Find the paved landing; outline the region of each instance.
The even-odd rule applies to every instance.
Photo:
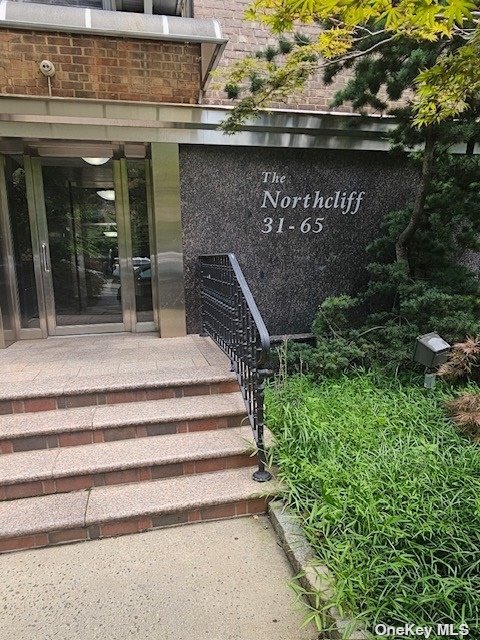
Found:
[[[180,338],[159,338],[157,334],[124,334],[115,334],[61,337],[55,337],[42,340],[26,340],[17,342],[6,349],[0,351],[0,387],[7,387],[13,383],[38,383],[56,380],[71,381],[92,377],[114,375],[119,377],[129,375],[145,376],[177,370],[189,370],[224,367],[228,372],[228,360],[210,339],[192,335]]]
[[[287,583],[292,579],[291,569],[265,516],[181,526],[139,534],[0,556],[0,602],[0,628],[6,630],[8,637],[17,640],[202,640],[313,640],[318,636],[311,626],[301,627],[307,611],[295,598]]]

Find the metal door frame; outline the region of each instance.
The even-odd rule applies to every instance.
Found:
[[[136,330],[136,315],[132,250],[126,159],[112,159],[118,239],[118,246],[120,270],[120,284],[122,292],[122,308],[123,322],[115,323],[82,324],[58,326],[56,322],[55,302],[50,259],[48,228],[43,184],[41,157],[24,156],[34,261],[34,267],[39,301],[40,323],[43,337],[122,332],[131,332]]]
[[[133,260],[132,229],[131,222],[128,177],[128,158],[122,158],[114,161],[114,179],[117,227],[119,234],[119,253],[122,295],[123,314],[125,331],[136,333],[151,332],[158,330],[157,309],[154,282],[156,278],[152,269],[152,300],[154,321],[139,322],[136,304],[135,284]],[[150,165],[149,160],[143,159],[145,171],[145,178],[147,218],[149,233],[150,254],[152,254],[153,238],[150,176],[149,177]],[[120,250],[120,237],[124,240],[124,252]],[[125,279],[121,278],[124,273]]]
[[[6,185],[5,170],[5,159],[3,155],[0,158],[0,226],[1,230],[0,237],[3,241],[0,251],[3,255],[8,299],[4,301],[0,301],[0,348],[4,348],[11,345],[18,339],[21,326],[16,274],[13,241],[11,230],[9,210]],[[10,329],[5,328],[2,314],[9,314],[10,325]]]

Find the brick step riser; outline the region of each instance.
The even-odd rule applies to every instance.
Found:
[[[59,493],[68,493],[76,491],[90,489],[95,487],[128,484],[194,474],[198,474],[243,467],[250,467],[256,462],[249,453],[230,456],[189,461],[145,467],[137,467],[94,474],[82,475],[75,475],[23,483],[17,483],[0,487],[0,501],[13,500]]]
[[[61,530],[21,537],[0,539],[0,554],[10,552],[77,542],[87,541],[116,536],[144,532],[167,527],[200,522],[247,516],[266,513],[269,498],[255,498],[248,500],[207,506],[197,509],[130,519],[120,521],[96,524],[81,528]]]
[[[239,387],[236,381],[230,380],[221,382],[161,387],[156,387],[149,389],[142,389],[119,391],[77,393],[77,394],[35,398],[14,399],[0,401],[0,415],[6,415],[20,413],[34,413],[44,411],[92,406],[100,406],[134,402],[141,402],[151,400],[157,400],[238,392]]]
[[[122,440],[164,435],[170,435],[238,427],[244,425],[248,425],[248,419],[244,413],[235,415],[185,420],[166,423],[144,424],[137,424],[105,427],[100,429],[80,429],[76,431],[71,429],[61,433],[16,438],[0,440],[0,455],[36,450],[41,450],[117,441]]]

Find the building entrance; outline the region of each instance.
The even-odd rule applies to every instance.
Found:
[[[154,289],[152,220],[149,171],[149,160],[145,158],[119,158],[53,154],[6,157],[4,162],[5,186],[3,212],[7,207],[15,271],[19,337],[40,337],[92,333],[153,331],[158,328]]]

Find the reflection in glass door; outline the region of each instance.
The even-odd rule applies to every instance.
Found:
[[[32,162],[35,208],[38,232],[39,261],[47,325],[49,335],[120,331],[129,330],[127,309],[129,300],[122,300],[122,292],[130,290],[127,281],[132,277],[123,266],[127,252],[123,212],[117,194],[121,190],[118,185],[118,161],[107,160],[101,165],[93,165],[81,158],[34,158]]]
[[[41,326],[34,267],[34,249],[32,243],[32,237],[27,194],[27,183],[23,156],[11,156],[5,158],[6,208],[8,212],[13,245],[13,257],[20,317],[18,323],[18,331],[39,331],[34,337],[41,337]]]
[[[61,335],[126,331],[152,331],[156,329],[155,297],[152,293],[154,279],[151,267],[152,249],[151,214],[147,166],[148,161],[104,158],[60,157],[34,157],[24,156],[36,284],[40,322],[42,335]]]
[[[81,159],[62,159],[62,166],[53,166],[44,161],[42,169],[44,200],[48,237],[42,239],[40,248],[43,269],[46,275],[50,272],[53,291],[55,327],[106,324],[124,324],[120,291],[120,275],[118,241],[112,162],[101,166],[89,165]]]
[[[151,330],[151,325],[154,321],[154,310],[152,284],[152,272],[151,247],[153,243],[152,236],[152,223],[149,219],[148,210],[149,204],[146,165],[144,160],[129,160],[123,165],[127,172],[128,184],[128,198],[129,216],[131,224],[132,264],[134,275],[134,287],[136,311],[136,324],[142,325]]]

